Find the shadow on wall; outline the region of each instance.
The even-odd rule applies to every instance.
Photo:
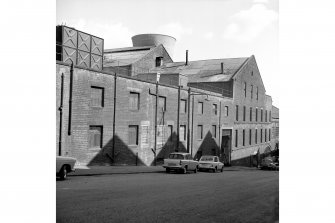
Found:
[[[88,166],[93,165],[101,165],[105,164],[114,165],[145,165],[143,161],[132,151],[126,143],[124,143],[116,134],[115,139],[115,148],[114,155],[115,153],[115,158],[114,163],[112,158],[113,138],[110,140],[108,142],[93,159],[89,162]]]
[[[198,159],[199,159],[204,155],[212,155],[219,156],[223,154],[220,154],[220,148],[217,144],[210,131],[208,131],[199,148],[196,153],[195,157],[193,158]]]
[[[169,154],[173,152],[187,152],[187,150],[186,148],[180,140],[179,143],[179,147],[177,150],[177,136],[176,132],[173,132],[172,134],[167,140],[163,146],[157,150],[156,163],[158,165],[164,164],[163,163],[165,158],[168,158]],[[151,165],[154,165],[155,161],[154,159]],[[160,147],[159,144],[158,147]]]

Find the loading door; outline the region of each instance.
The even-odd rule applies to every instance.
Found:
[[[229,129],[223,129],[222,132],[221,149],[221,154],[223,154],[222,159],[225,165],[230,165],[231,161],[231,130]]]

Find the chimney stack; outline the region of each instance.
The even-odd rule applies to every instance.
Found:
[[[224,74],[224,65],[222,61],[221,64],[221,73]]]
[[[185,65],[188,65],[188,50],[186,50],[186,61]]]

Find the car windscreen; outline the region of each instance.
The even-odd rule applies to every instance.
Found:
[[[180,154],[170,154],[169,157],[169,159],[184,159],[184,156]]]
[[[213,161],[214,158],[212,157],[201,157],[200,161]]]

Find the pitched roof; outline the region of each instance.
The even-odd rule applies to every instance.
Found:
[[[167,63],[160,67],[151,70],[151,72],[170,73],[179,73],[188,77],[190,82],[214,82],[227,81],[231,79],[234,75],[246,62],[250,58],[246,57],[241,58],[235,58],[217,59],[205,60],[193,61],[189,61],[187,66],[185,66],[185,62],[179,62]],[[223,71],[223,75],[221,72],[221,63],[223,63]]]

